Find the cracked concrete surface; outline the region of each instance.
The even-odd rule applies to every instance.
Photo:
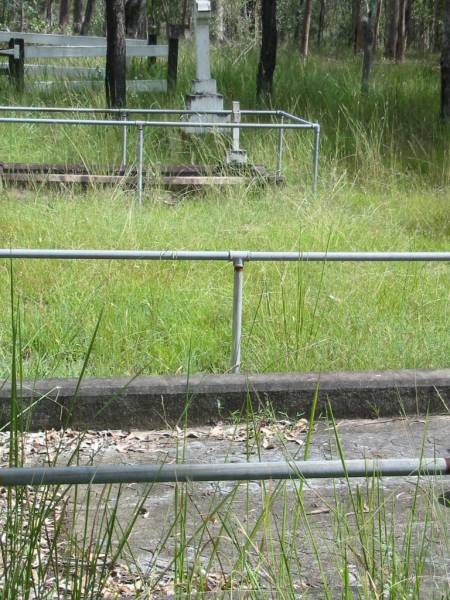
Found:
[[[119,518],[124,524],[143,495],[147,494],[130,539],[130,550],[140,567],[163,581],[172,572],[174,555],[182,537],[186,546],[183,559],[187,568],[209,569],[217,573],[239,572],[239,553],[243,548],[247,564],[267,586],[267,597],[273,597],[274,583],[283,571],[283,548],[295,541],[296,553],[290,559],[290,575],[301,593],[307,597],[322,598],[324,593],[323,579],[325,574],[333,594],[339,594],[343,563],[342,552],[346,549],[350,566],[348,577],[357,594],[366,572],[361,524],[373,529],[373,539],[378,540],[386,562],[394,560],[392,553],[404,554],[407,541],[411,539],[411,570],[422,568],[420,597],[445,598],[450,585],[450,548],[449,537],[450,509],[438,501],[450,487],[449,477],[424,478],[418,483],[417,477],[392,477],[373,484],[362,479],[354,479],[349,484],[344,480],[313,480],[305,482],[301,495],[304,511],[299,515],[299,482],[199,483],[178,487],[176,504],[175,484],[156,484],[148,491],[144,485],[132,484],[124,487],[119,503]],[[288,456],[303,459],[305,431],[298,435],[295,443],[275,434],[265,448],[241,425],[224,427],[199,427],[185,431],[134,431],[128,437],[130,444],[107,443],[96,451],[94,463],[140,463],[173,462],[184,456],[185,462],[240,462],[248,460],[279,461]],[[450,416],[433,416],[428,418],[414,418],[337,421],[337,430],[346,458],[381,458],[450,456]],[[339,457],[334,428],[321,421],[312,434],[309,458],[327,460]],[[358,520],[354,513],[358,494],[361,498],[360,513]],[[263,422],[256,424],[260,431],[273,425]],[[197,528],[206,522],[200,535]],[[84,517],[81,509],[80,526]],[[243,581],[250,576],[246,571]]]

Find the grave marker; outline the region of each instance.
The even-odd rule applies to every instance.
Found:
[[[211,16],[211,2],[208,0],[196,0],[195,21],[196,55],[196,78],[192,83],[192,92],[186,96],[186,104],[188,109],[194,111],[212,111],[212,114],[204,115],[194,115],[188,118],[190,122],[223,122],[228,120],[228,117],[218,114],[214,114],[214,110],[222,111],[224,107],[223,96],[217,92],[217,85],[216,80],[211,77],[210,59],[209,28]],[[206,133],[206,129],[200,127],[187,129],[187,133]]]

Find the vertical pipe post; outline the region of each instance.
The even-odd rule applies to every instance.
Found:
[[[143,163],[144,141],[144,130],[143,125],[138,125],[138,133],[137,156],[137,186],[136,195],[137,203],[140,207],[142,204],[143,182]]]
[[[240,149],[240,129],[237,127],[232,129],[232,150],[238,152]],[[232,123],[240,123],[241,119],[240,110],[240,101],[232,101]]]
[[[244,262],[241,258],[233,260],[234,272],[233,297],[232,339],[231,366],[231,373],[240,373],[241,351],[242,317],[243,307],[243,292]]]
[[[283,145],[283,128],[279,128],[278,131],[277,154],[277,160],[276,175],[277,177],[281,177],[282,173],[282,167]],[[284,123],[284,117],[282,114],[281,121],[282,126]]]
[[[122,128],[122,151],[121,164],[121,168],[125,170],[126,169],[127,157],[127,127],[125,124]],[[126,112],[122,112],[121,115],[121,120],[126,121],[128,116]]]
[[[320,125],[316,123],[314,130],[314,139],[313,162],[313,191],[315,194],[317,190],[318,176],[318,166],[319,154],[320,132]]]

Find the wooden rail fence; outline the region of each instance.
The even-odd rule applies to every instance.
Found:
[[[75,36],[55,34],[45,34],[22,32],[8,32],[0,31],[0,44],[8,44],[7,48],[0,49],[0,56],[8,57],[8,64],[1,69],[9,75],[18,90],[24,90],[25,74],[33,79],[40,75],[53,76],[58,78],[32,82],[39,87],[49,87],[64,80],[64,84],[74,88],[89,86],[102,88],[105,71],[103,67],[91,67],[72,65],[59,65],[42,63],[36,64],[26,63],[31,59],[55,59],[106,57],[106,38],[97,36]],[[135,57],[147,58],[152,65],[157,58],[167,59],[167,79],[136,79],[127,81],[127,89],[131,92],[158,91],[165,92],[174,87],[177,79],[178,47],[182,28],[178,26],[170,26],[168,44],[157,44],[155,35],[149,36],[149,40],[126,39],[126,53],[128,58]]]

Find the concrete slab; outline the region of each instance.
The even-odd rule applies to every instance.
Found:
[[[208,573],[217,584],[222,598],[283,598],[282,587],[290,579],[297,598],[325,598],[325,579],[332,597],[340,597],[345,553],[351,591],[359,598],[365,586],[371,591],[370,576],[374,578],[378,597],[390,597],[389,584],[402,580],[408,592],[404,597],[445,598],[450,584],[450,510],[438,501],[450,486],[449,477],[417,480],[413,477],[394,477],[381,480],[313,480],[302,485],[298,482],[252,482],[244,483],[158,484],[150,488],[136,484],[124,486],[118,505],[119,520],[124,527],[138,503],[143,500],[142,508],[130,538],[130,547],[125,555],[140,568],[144,581],[152,581],[156,597],[164,597],[173,592],[175,558],[184,544],[184,550],[178,560],[192,577],[193,590],[198,572]],[[277,461],[290,457],[303,458],[306,439],[306,422],[273,422],[260,415],[253,425],[223,424],[211,427],[122,432],[90,432],[91,440],[82,450],[82,462],[108,463],[209,462]],[[311,438],[310,458],[326,460],[339,457],[338,439],[346,458],[385,457],[450,456],[450,418],[443,416],[365,420],[339,420],[335,428],[323,421],[317,424]],[[70,507],[77,512],[80,531],[84,528],[85,510],[81,488],[78,495],[78,505]],[[394,576],[393,560],[398,561],[397,568],[403,568],[404,555],[410,552],[410,571]],[[232,573],[234,592],[220,590]],[[385,588],[379,588],[379,569],[385,570]],[[102,490],[94,486],[94,496],[100,501]],[[109,507],[114,503],[114,492],[109,499]],[[367,562],[376,570],[371,574]]]
[[[270,405],[274,412],[293,417],[308,414],[317,387],[318,390],[318,413],[324,414],[330,405],[336,418],[369,418],[389,416],[448,413],[450,402],[450,369],[404,369],[393,371],[283,373],[204,375],[158,376],[91,378],[83,380],[77,390],[78,380],[73,378],[26,381],[21,384],[22,403],[25,408],[35,404],[29,414],[31,430],[59,428],[65,423],[76,429],[136,428],[152,429],[175,425],[183,416],[187,405],[190,425],[202,425],[214,423],[218,420],[240,412],[250,401],[255,411]],[[0,427],[9,421],[11,389],[7,381],[0,381]]]

